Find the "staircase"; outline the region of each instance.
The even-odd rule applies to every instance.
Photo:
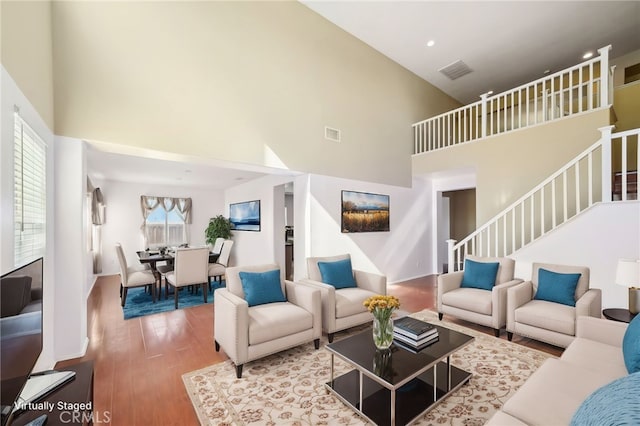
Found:
[[[613,134],[613,126],[601,127],[601,138],[596,142],[534,188],[483,225],[470,235],[456,244],[456,240],[448,240],[448,262],[451,271],[461,270],[466,255],[489,256],[507,256],[528,245],[598,203],[624,202],[639,199],[640,189],[637,184],[637,172],[640,161],[640,128]]]

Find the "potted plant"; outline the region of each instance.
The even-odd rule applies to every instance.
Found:
[[[215,239],[220,238],[228,239],[232,237],[231,230],[233,229],[233,225],[229,219],[221,215],[217,216],[209,219],[209,223],[205,231],[206,238],[206,242],[211,245],[215,244]]]

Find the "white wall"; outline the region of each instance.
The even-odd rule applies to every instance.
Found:
[[[55,249],[56,253],[55,268],[55,338],[54,344],[56,360],[61,360],[84,356],[88,342],[87,333],[87,310],[86,298],[87,285],[86,264],[88,257],[86,239],[86,167],[85,144],[81,140],[55,136],[55,162],[56,166],[54,183],[55,197]]]
[[[315,175],[310,176],[310,232],[309,251],[305,256],[321,256],[351,253],[354,268],[386,275],[389,283],[401,281],[434,273],[433,257],[430,252],[434,234],[430,217],[432,209],[431,202],[431,183],[427,180],[414,178],[412,188],[407,188]],[[390,196],[390,232],[341,233],[341,190],[376,193]]]
[[[221,214],[225,214],[224,205],[224,194],[222,190],[148,184],[142,183],[126,183],[113,180],[106,180],[92,179],[93,185],[101,188],[106,206],[106,222],[102,227],[103,275],[119,274],[119,266],[114,247],[116,242],[120,242],[123,247],[129,266],[139,264],[136,251],[145,249],[141,231],[142,217],[140,202],[140,195],[150,195],[176,197],[191,197],[193,205],[192,223],[189,227],[191,245],[205,245],[205,230],[211,217]]]
[[[614,284],[617,260],[623,258],[640,259],[640,202],[631,201],[605,204],[599,204],[551,232],[531,246],[522,249],[510,256],[516,260],[516,276],[525,279],[531,279],[532,262],[538,262],[585,266],[590,268],[590,286],[602,289],[602,309],[615,307],[624,308],[628,307],[628,292],[624,287]]]
[[[22,117],[47,144],[47,182],[54,182],[54,154],[53,133],[2,65],[0,72],[0,204],[0,274],[14,269],[13,204],[13,154],[14,106],[18,106]],[[43,351],[36,367],[37,370],[51,368],[55,363],[54,346],[54,296],[56,283],[54,278],[55,252],[53,244],[54,240],[54,193],[52,185],[48,190],[46,203],[47,213],[46,250],[44,258],[44,275],[43,279],[44,307]]]
[[[270,175],[241,184],[225,191],[224,215],[228,218],[229,210],[229,204],[247,201],[260,200],[261,218],[261,228],[260,232],[246,231],[233,231],[234,244],[229,262],[231,266],[244,265],[251,265],[276,262],[280,264],[280,261],[284,259],[284,189],[282,185],[295,179],[291,176],[284,176]],[[274,204],[274,193],[278,196],[277,205]],[[283,217],[274,218],[275,211]],[[279,229],[274,230],[274,223],[276,222]],[[276,244],[276,238],[283,244]],[[293,197],[298,197],[296,192]],[[282,263],[280,268],[284,269]]]

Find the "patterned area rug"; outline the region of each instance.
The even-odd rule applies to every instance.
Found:
[[[363,425],[368,423],[326,390],[323,385],[330,378],[330,354],[325,349],[315,350],[312,342],[244,365],[243,379],[236,379],[234,365],[228,361],[183,375],[183,380],[201,424],[212,425]],[[476,337],[472,343],[451,356],[452,364],[474,374],[469,382],[437,405],[414,424],[421,425],[459,425],[472,426],[484,424],[542,363],[551,355],[500,339],[445,321],[439,322],[435,313],[427,310],[411,315]],[[337,376],[350,370],[350,366],[336,358],[335,367]],[[338,340],[348,334],[336,335]],[[323,345],[327,343],[323,336]]]

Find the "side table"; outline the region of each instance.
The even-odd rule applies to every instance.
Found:
[[[27,424],[44,413],[48,415],[46,426],[59,425],[63,426],[76,425],[91,425],[102,421],[94,421],[93,404],[93,361],[87,361],[64,367],[60,370],[72,371],[76,372],[75,380],[65,384],[36,402],[49,404],[50,409],[26,411],[16,416],[11,426],[18,426]]]
[[[604,317],[610,320],[627,323],[631,322],[636,315],[631,313],[628,309],[618,308],[610,308],[602,310],[602,313]]]

